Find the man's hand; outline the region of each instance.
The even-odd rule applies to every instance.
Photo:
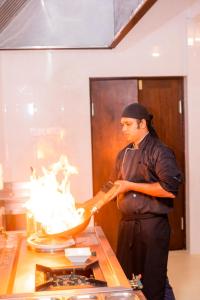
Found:
[[[132,190],[131,183],[130,181],[122,180],[118,180],[113,183],[119,186],[119,188],[117,189],[117,193],[116,197],[118,194],[129,192],[128,191]]]

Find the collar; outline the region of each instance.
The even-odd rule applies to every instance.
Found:
[[[144,144],[146,144],[145,141],[146,141],[148,136],[150,136],[150,134],[148,131],[145,136],[141,139],[137,145],[137,146],[136,148],[134,144],[132,144],[133,149],[134,148],[135,149],[139,149],[143,148]]]

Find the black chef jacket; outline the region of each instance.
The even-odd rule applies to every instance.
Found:
[[[148,134],[141,142],[138,149],[135,149],[131,143],[121,151],[119,153],[117,157],[116,166],[113,179],[119,179],[142,183],[148,183],[159,182],[162,187],[167,191],[177,195],[179,185],[181,181],[181,173],[177,166],[175,156],[172,150],[164,144],[159,139]],[[129,215],[133,213],[138,213],[142,214],[146,213],[167,214],[173,206],[173,198],[163,198],[155,197],[133,191],[130,191],[124,195],[122,201],[118,200],[118,206],[124,215]]]

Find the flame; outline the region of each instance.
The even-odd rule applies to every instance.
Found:
[[[74,166],[70,165],[66,156],[61,156],[58,162],[52,164],[48,170],[42,166],[43,176],[39,177],[36,176],[36,172],[32,168],[32,173],[30,185],[30,200],[26,203],[26,207],[32,215],[35,221],[41,223],[42,227],[47,234],[54,234],[62,232],[74,227],[78,225],[82,222],[83,218],[84,209],[82,208],[76,209],[75,205],[75,201],[70,191],[70,184],[69,177],[73,174],[77,174],[78,172]]]

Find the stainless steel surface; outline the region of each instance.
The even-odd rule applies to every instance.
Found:
[[[66,300],[73,299],[72,297],[83,296],[76,299],[95,299],[94,296],[98,299],[104,300],[108,295],[113,293],[117,297],[117,292],[121,293],[124,292],[130,293],[136,297],[138,292],[133,293],[129,283],[120,266],[117,259],[100,227],[96,227],[80,234],[75,240],[77,247],[90,247],[92,251],[96,252],[96,257],[92,258],[98,260],[98,265],[95,264],[94,275],[107,282],[108,287],[100,287],[77,289],[71,288],[66,290],[38,292],[35,292],[35,265],[38,264],[51,267],[62,267],[71,266],[69,260],[65,257],[63,252],[59,253],[39,253],[31,251],[27,248],[25,233],[15,232],[9,234],[10,236],[3,248],[1,249],[0,260],[0,278],[1,282],[0,289],[0,299],[37,299],[60,300]],[[119,294],[119,300],[122,294]],[[86,298],[90,296],[94,298]],[[135,300],[136,298],[129,298]],[[3,282],[1,278],[4,278]],[[126,299],[129,300],[128,296]]]
[[[0,234],[0,284],[0,295],[5,294],[8,290],[9,286],[11,282],[11,275],[14,270],[13,269],[15,264],[15,260],[17,255],[17,251],[19,240],[19,236],[15,233],[11,233],[7,236],[4,234]]]
[[[69,300],[73,300],[86,299],[98,299],[98,296],[94,295],[79,295],[77,296],[73,296],[69,298]]]
[[[20,295],[12,296],[8,296],[7,298],[3,298],[0,296],[1,300],[3,299],[8,300],[6,299],[15,300],[64,300],[79,300],[83,299],[104,300],[144,300],[146,299],[142,297],[136,293],[131,292],[127,293],[120,292],[116,291],[117,292],[103,291],[104,292],[99,291],[98,293],[94,294],[88,294],[70,295],[64,294],[66,293],[61,294],[57,294],[53,296],[48,295],[44,296],[45,295],[35,296]]]
[[[84,2],[81,0],[68,1],[62,0],[57,1],[53,0],[0,0],[1,13],[0,24],[0,49],[41,49],[64,48],[99,48],[108,47],[112,42],[114,37],[120,33],[132,17],[138,13],[147,0],[128,0],[124,1],[118,0],[88,0]]]
[[[75,241],[72,238],[68,239],[61,237],[54,238],[46,237],[38,237],[37,234],[32,234],[31,236],[27,238],[27,244],[30,249],[40,252],[53,252],[64,251],[64,249],[69,247],[73,245],[75,245]]]
[[[105,299],[108,300],[113,300],[117,299],[124,300],[134,300],[135,298],[134,294],[130,292],[115,292],[111,293],[105,296]]]

